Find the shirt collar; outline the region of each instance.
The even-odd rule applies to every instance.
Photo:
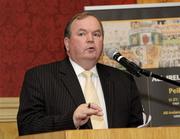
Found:
[[[70,58],[69,59],[72,65],[77,76],[81,75],[82,72],[85,71],[81,66],[76,63]],[[93,75],[98,76],[98,74],[97,70],[96,65],[91,69],[89,70],[94,73],[93,74]]]

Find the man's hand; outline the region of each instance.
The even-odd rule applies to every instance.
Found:
[[[103,114],[102,110],[98,105],[91,103],[87,104],[83,104],[79,105],[75,111],[74,110],[73,118],[74,124],[76,128],[78,128],[86,123],[87,123],[88,119],[89,121],[90,116],[94,115],[99,116],[103,116]]]

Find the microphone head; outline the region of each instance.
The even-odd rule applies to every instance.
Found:
[[[118,49],[116,48],[108,48],[105,52],[107,56],[111,59],[113,59],[114,55],[118,53]]]

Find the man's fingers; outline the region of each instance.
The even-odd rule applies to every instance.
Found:
[[[90,116],[94,115],[98,116],[102,116],[103,114],[102,109],[97,105],[93,103],[88,103],[90,104],[82,104],[79,106],[78,106],[73,115],[73,120],[76,127],[82,126],[83,124],[87,123],[88,119],[89,121]]]
[[[95,112],[93,114],[98,116],[102,116],[103,114],[101,107],[100,107],[96,104],[92,103],[88,103],[88,107],[91,111],[92,109],[96,111],[92,111]]]
[[[89,118],[89,115],[85,113],[80,113],[77,117],[78,119],[82,119],[83,120]]]
[[[101,110],[102,111],[101,107],[94,103],[88,103],[87,106],[88,104],[88,108],[96,109],[97,110]]]
[[[93,108],[89,108],[87,112],[87,116],[91,116],[94,115],[98,116],[102,116],[103,114],[102,110],[94,109]]]

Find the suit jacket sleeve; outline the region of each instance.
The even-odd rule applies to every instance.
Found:
[[[51,88],[56,88],[55,84],[58,84],[51,81],[47,81],[48,79],[51,80],[51,77],[46,77],[48,76],[52,76],[47,74],[43,71],[38,72],[38,70],[31,70],[26,73],[20,96],[20,104],[17,119],[18,127],[19,131],[19,135],[23,135],[28,134],[44,132],[59,130],[69,129],[73,129],[75,128],[72,120],[74,109],[75,111],[75,106],[66,106],[71,108],[67,110],[68,111],[64,110],[62,110],[67,112],[61,113],[59,112],[62,107],[64,101],[69,101],[70,105],[71,103],[68,99],[66,100],[66,96],[58,98],[56,95],[54,92],[57,92],[55,89],[55,91]],[[62,87],[59,91],[59,93],[65,91],[65,88]],[[60,100],[59,107],[54,106],[59,104],[52,104],[58,102],[59,102]],[[51,82],[55,85],[51,87],[50,83]],[[44,92],[49,92],[49,94],[48,94]],[[48,89],[53,91],[48,91]],[[56,98],[57,98],[59,99],[57,101]],[[63,108],[65,109],[67,108],[65,107]]]

